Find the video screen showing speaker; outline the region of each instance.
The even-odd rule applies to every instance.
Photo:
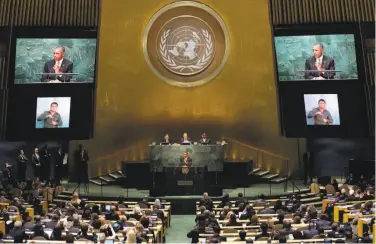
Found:
[[[36,27],[14,27],[12,34],[9,74],[9,85],[36,84],[62,84],[67,83],[71,84],[94,83],[96,72],[97,38],[97,30],[84,28],[58,28]]]
[[[37,97],[36,120],[36,128],[52,128],[50,129],[59,128],[69,128],[70,115],[71,99],[70,97]]]
[[[92,83],[94,80],[96,53],[96,39],[69,39],[65,38],[53,39],[25,38],[20,38],[16,40],[15,71],[14,84],[32,84],[44,82],[49,83],[60,83],[64,82],[81,83],[85,82]]]
[[[87,83],[77,87],[80,89],[72,89],[68,86],[62,86],[57,89],[49,89],[51,86],[42,86],[43,90],[40,86],[20,86],[16,89],[10,89],[8,92],[8,100],[6,126],[6,139],[10,141],[54,140],[82,140],[92,138],[93,128],[94,91],[91,87],[91,84]]]
[[[337,94],[304,94],[304,102],[306,115],[306,119],[307,125],[318,125],[327,126],[336,125],[340,125],[340,118],[339,111],[338,98]]]
[[[346,82],[340,86],[335,83],[293,83],[289,82],[279,86],[280,106],[280,118],[282,134],[287,137],[367,137],[371,135],[370,124],[371,126],[371,119],[367,113],[367,104],[363,87],[357,83]]]
[[[291,36],[278,36],[274,38],[278,75],[280,81],[297,80],[331,80],[358,79],[358,72],[356,51],[354,34],[333,34],[331,35],[313,35]]]

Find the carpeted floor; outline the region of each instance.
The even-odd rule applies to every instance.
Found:
[[[167,229],[166,238],[166,243],[190,243],[191,239],[187,237],[187,233],[194,228],[195,224],[194,225],[194,220],[195,216],[193,215],[172,215],[171,222],[171,227]]]

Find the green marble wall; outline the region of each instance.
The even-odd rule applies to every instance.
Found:
[[[35,73],[42,73],[45,62],[49,60],[53,59],[53,49],[57,46],[64,46],[66,50],[64,59],[65,58],[73,62],[73,72],[81,74],[73,77],[79,82],[93,82],[94,78],[96,50],[96,39],[34,39],[28,38],[26,39],[17,39],[16,44],[15,76],[15,84],[20,84],[32,82],[39,82],[41,77],[40,75],[35,75]]]
[[[298,73],[297,70],[305,70],[305,61],[313,55],[312,48],[312,43],[321,42],[324,46],[324,54],[334,59],[335,63],[335,69],[344,72],[337,73],[335,79],[358,79],[354,35],[317,35],[315,36],[285,36],[275,37],[275,45],[277,60],[277,65],[279,77],[279,80],[294,80],[303,79],[304,73]]]

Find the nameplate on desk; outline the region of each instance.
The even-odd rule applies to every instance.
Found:
[[[193,181],[189,180],[184,180],[186,181],[176,181],[178,182],[178,186],[192,186],[193,185]]]

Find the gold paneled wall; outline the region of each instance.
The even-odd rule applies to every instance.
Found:
[[[134,1],[112,0],[102,2],[98,65],[98,79],[95,134],[92,140],[83,142],[91,156],[90,175],[104,174],[111,170],[118,169],[122,160],[145,160],[148,155],[148,143],[162,139],[164,133],[169,133],[172,138],[178,140],[183,132],[188,132],[194,139],[198,139],[204,130],[213,139],[219,139],[227,136],[289,158],[292,164],[297,164],[297,139],[284,139],[279,136],[278,116],[273,61],[271,31],[268,0],[237,0],[236,4],[228,0],[210,0],[200,1],[220,13],[230,32],[230,52],[228,60],[222,72],[211,83],[195,88],[181,88],[168,85],[154,74],[148,66],[143,56],[142,39],[144,29],[148,21],[157,10],[173,1],[169,0],[157,1]]]

